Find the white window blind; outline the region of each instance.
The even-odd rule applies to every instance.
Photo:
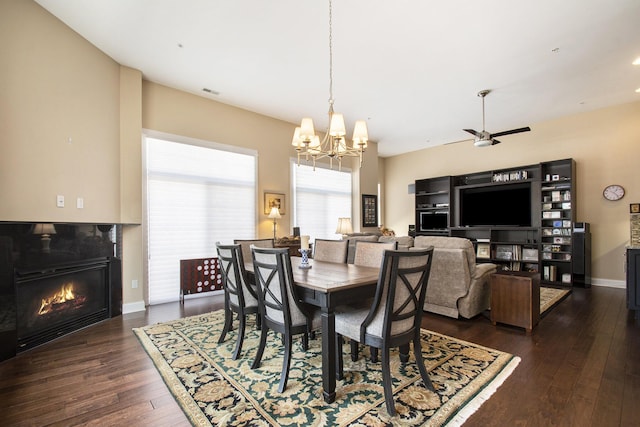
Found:
[[[201,146],[150,138],[146,138],[147,158],[147,233],[149,305],[179,300],[180,284],[180,260],[216,256],[215,241],[229,242],[236,238],[254,238],[256,215],[256,156]]]
[[[316,165],[315,172],[312,166],[302,164],[298,165],[295,160],[292,163],[292,170],[294,198],[294,225],[300,227],[300,234],[311,236],[312,241],[317,238],[328,239],[336,239],[341,238],[335,233],[339,217],[351,217],[352,208],[351,195],[352,182],[351,171],[343,169],[342,171],[333,170]]]

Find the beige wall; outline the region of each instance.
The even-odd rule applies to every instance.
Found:
[[[32,1],[4,0],[0,4],[0,38],[3,42],[0,48],[0,147],[0,221],[98,222],[111,223],[120,221],[119,136],[119,88],[120,66]],[[56,195],[65,196],[65,208],[56,208]],[[76,209],[76,197],[84,197],[84,209]]]
[[[592,240],[592,274],[596,283],[620,285],[612,282],[624,280],[624,247],[629,243],[629,204],[640,202],[640,179],[638,173],[638,165],[640,142],[640,102],[583,113],[547,122],[530,124],[533,131],[501,138],[501,144],[487,148],[475,148],[471,141],[431,148],[385,159],[385,186],[387,190],[385,201],[385,215],[387,224],[399,234],[407,234],[408,224],[414,224],[414,195],[407,193],[407,185],[418,179],[447,175],[456,175],[479,171],[533,164],[550,160],[572,158],[576,159],[577,179],[577,220],[591,224]],[[623,185],[627,193],[621,201],[615,202],[606,201],[602,196],[603,187],[613,183]]]

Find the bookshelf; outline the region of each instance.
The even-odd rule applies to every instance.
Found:
[[[539,272],[542,284],[562,287],[571,286],[573,281],[572,257],[573,253],[573,226],[576,219],[575,163],[573,159],[562,159],[531,165],[472,173],[463,175],[438,177],[416,181],[416,235],[445,235],[468,238],[475,244],[477,262],[491,262],[499,265],[502,271],[522,271]],[[530,223],[525,225],[511,224],[503,225],[465,224],[463,209],[465,193],[487,194],[487,199],[498,205],[500,210],[496,211],[496,206],[484,206],[488,210],[494,209],[498,216],[510,211],[509,198],[496,198],[494,190],[503,191],[505,195],[513,193],[509,190],[524,187],[530,188],[530,200],[525,200],[524,204],[530,215]],[[431,228],[425,227],[422,221],[431,220],[430,213],[446,213],[446,227]],[[522,206],[519,206],[519,215],[522,216]],[[481,221],[487,219],[475,217]]]

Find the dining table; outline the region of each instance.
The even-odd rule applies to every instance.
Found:
[[[322,371],[323,397],[326,403],[331,403],[335,401],[336,394],[335,390],[337,372],[336,359],[337,355],[335,325],[335,310],[337,306],[362,301],[374,295],[380,268],[360,266],[354,264],[326,262],[309,259],[309,268],[301,268],[302,258],[296,257],[291,257],[292,273],[297,296],[302,301],[319,308],[321,313]],[[248,273],[253,274],[253,264],[249,262],[244,264]]]

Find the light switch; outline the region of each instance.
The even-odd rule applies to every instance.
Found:
[[[84,205],[84,201],[82,197],[78,197],[77,200],[77,209],[83,209]]]
[[[56,204],[58,208],[63,208],[64,206],[64,196],[62,195],[57,195]]]

